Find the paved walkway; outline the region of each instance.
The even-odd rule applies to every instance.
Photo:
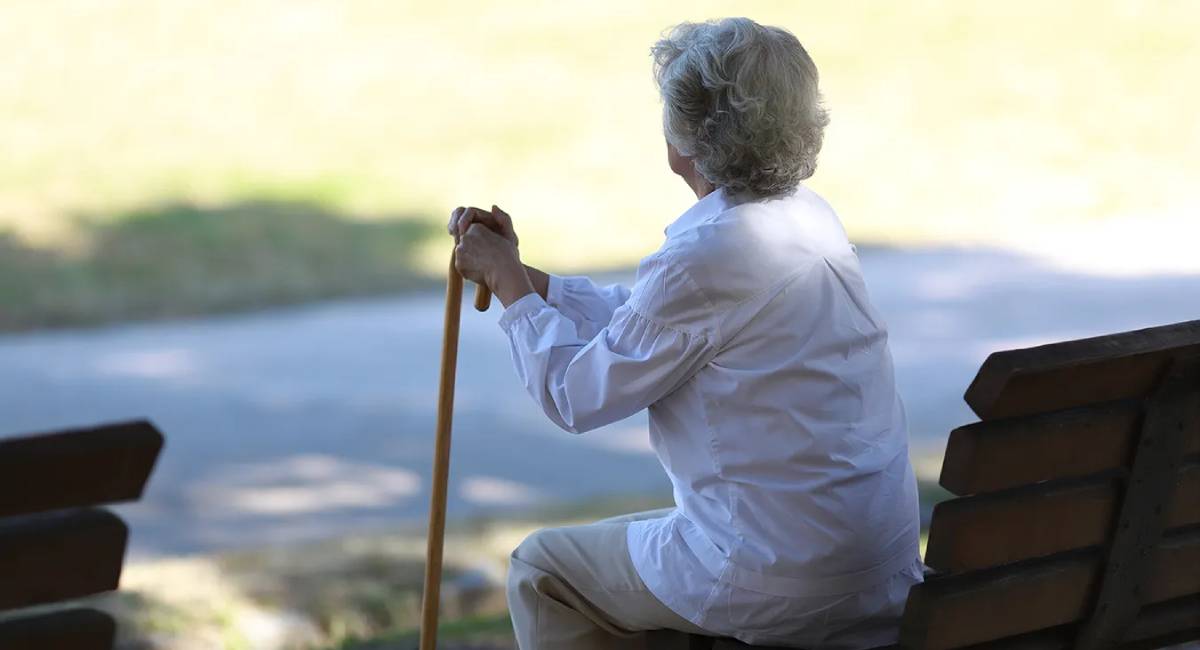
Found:
[[[440,292],[398,298],[339,302],[252,315],[0,337],[0,436],[146,415],[168,435],[168,445],[142,504],[121,507],[133,525],[133,552],[154,555],[306,539],[423,521],[426,509],[442,311]],[[953,250],[906,251],[874,249],[861,252],[871,293],[890,324],[895,357],[917,455],[939,453],[949,428],[972,419],[960,395],[989,351],[1200,317],[1200,275],[1111,278],[1064,273],[1012,254]],[[452,471],[451,518],[606,495],[669,491],[646,442],[644,415],[577,437],[552,427],[514,381],[505,340],[495,324],[497,309],[483,316],[466,307],[464,313]]]

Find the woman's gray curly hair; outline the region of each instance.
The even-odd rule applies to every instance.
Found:
[[[817,68],[796,37],[780,27],[763,26],[747,18],[727,18],[715,21],[678,24],[653,46],[654,72],[664,105],[664,129],[667,140],[683,155],[694,159],[697,171],[712,184],[735,193],[747,191],[759,197],[787,193],[814,173],[828,116],[820,101]]]

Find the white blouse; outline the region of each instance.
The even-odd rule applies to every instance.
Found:
[[[833,647],[891,643],[907,586],[920,580],[918,499],[908,453],[905,415],[895,387],[885,325],[869,301],[856,254],[830,205],[802,186],[789,196],[746,200],[719,189],[700,200],[667,228],[664,246],[641,262],[634,287],[598,287],[584,277],[551,277],[547,301],[532,293],[510,304],[501,318],[520,379],[548,416],[567,432],[582,433],[649,408],[649,439],[673,486],[676,510],[668,517],[632,523],[627,530],[631,559],[648,588],[669,608],[707,630],[748,642]],[[866,618],[889,621],[881,630],[860,624]]]

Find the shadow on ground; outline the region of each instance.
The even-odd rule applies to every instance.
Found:
[[[164,203],[117,216],[77,216],[69,243],[51,248],[34,246],[11,233],[0,232],[0,331],[171,317],[275,306],[332,297],[382,293],[432,283],[417,269],[416,250],[437,230],[426,220],[397,215],[365,219],[301,201],[254,200],[211,206],[180,202]]]

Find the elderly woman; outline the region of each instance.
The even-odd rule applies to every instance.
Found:
[[[651,49],[661,95],[668,164],[696,194],[698,201],[666,227],[663,246],[640,263],[634,287],[597,286],[586,278],[551,276],[521,264],[511,221],[502,210],[456,209],[451,218],[459,269],[467,278],[487,284],[506,307],[499,324],[507,334],[519,378],[548,416],[567,432],[585,432],[648,408],[650,441],[673,485],[675,507],[583,525],[540,530],[512,553],[507,597],[522,650],[669,647],[661,630],[734,637],[753,644],[831,648],[871,647],[894,642],[907,590],[921,579],[917,490],[908,457],[905,413],[896,391],[885,325],[869,300],[856,254],[831,206],[799,182],[813,174],[827,116],[819,101],[817,68],[791,32],[740,18],[677,26]]]

